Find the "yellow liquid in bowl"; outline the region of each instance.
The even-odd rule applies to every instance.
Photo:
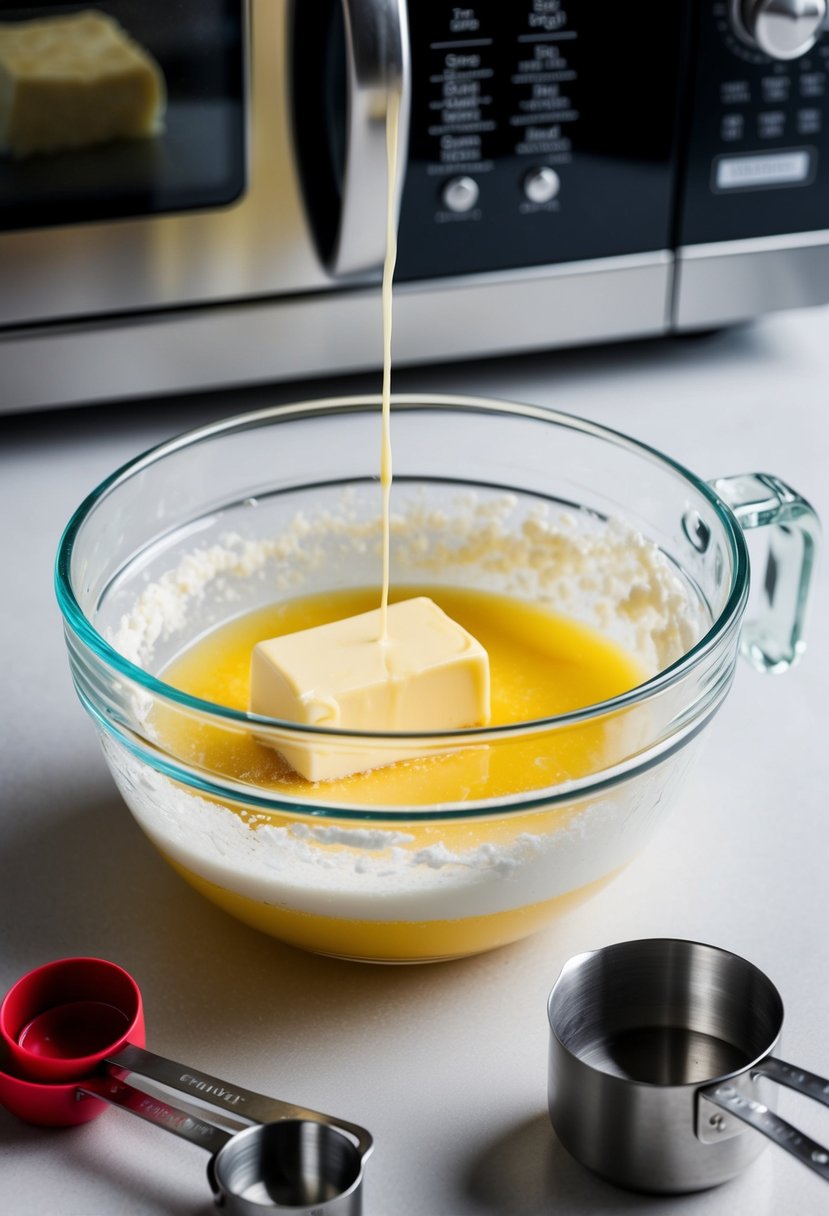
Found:
[[[192,886],[209,900],[241,921],[293,946],[315,953],[364,962],[401,963],[446,961],[479,953],[521,940],[599,891],[614,875],[609,875],[562,895],[530,905],[482,915],[439,919],[384,921],[327,917],[251,900],[203,878],[172,860],[174,869]]]
[[[400,808],[400,828],[410,839],[404,849],[412,853],[435,847],[467,856],[481,847],[509,847],[525,833],[548,833],[568,824],[568,808],[509,813],[498,818],[419,821],[409,817],[404,809],[500,798],[542,789],[597,771],[613,761],[613,719],[438,756],[414,759],[329,782],[310,784],[290,769],[276,752],[258,743],[252,735],[204,725],[185,715],[157,713],[157,725],[166,749],[209,771],[276,792],[289,803],[292,797],[336,806]],[[604,701],[641,683],[644,672],[628,654],[593,630],[542,607],[488,592],[422,586],[393,589],[390,601],[427,594],[480,641],[490,656],[492,725],[533,721]],[[604,875],[548,898],[518,901],[515,906],[465,915],[461,900],[451,913],[396,915],[394,898],[370,900],[370,911],[353,917],[336,908],[291,906],[290,901],[250,896],[242,880],[236,890],[195,871],[181,856],[165,855],[190,884],[235,916],[290,943],[322,953],[381,961],[409,961],[462,956],[521,938],[591,892]],[[283,602],[234,620],[198,640],[163,672],[166,681],[195,696],[239,709],[247,709],[250,655],[257,641],[367,611],[378,604],[375,588],[335,592]],[[299,812],[247,818],[253,832],[266,821],[283,825],[315,823]],[[323,824],[356,825],[327,811]],[[347,845],[330,844],[324,847],[334,859]]]

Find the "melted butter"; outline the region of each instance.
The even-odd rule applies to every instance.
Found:
[[[314,785],[292,771],[276,752],[259,744],[251,734],[205,725],[189,715],[158,709],[156,725],[166,747],[183,759],[244,782],[278,790],[281,795],[294,795],[343,804],[406,806],[503,797],[556,784],[606,767],[625,746],[622,716],[465,749],[400,763]],[[485,647],[490,659],[492,725],[534,721],[606,700],[641,683],[644,674],[632,658],[595,631],[542,607],[497,594],[467,589],[428,587],[392,587],[391,601],[426,594]],[[196,642],[165,670],[162,678],[194,696],[244,711],[248,705],[251,650],[258,641],[356,615],[376,605],[376,588],[325,593],[281,602],[225,624]]]

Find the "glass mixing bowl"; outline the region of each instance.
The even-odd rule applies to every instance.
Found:
[[[58,552],[56,579],[75,687],[100,736],[115,781],[139,824],[174,868],[207,897],[244,921],[296,945],[333,956],[389,962],[425,961],[466,955],[521,938],[594,890],[639,852],[665,813],[702,732],[727,694],[740,648],[760,670],[784,670],[799,653],[818,525],[808,503],[775,478],[755,474],[706,483],[652,449],[607,429],[541,408],[466,398],[398,395],[393,403],[392,583],[473,588],[545,604],[599,631],[635,658],[643,680],[623,695],[545,720],[431,735],[356,735],[272,720],[192,697],[164,681],[166,664],[215,626],[281,598],[378,584],[380,567],[379,398],[359,397],[282,406],[217,423],[168,442],[122,468],[91,494],[69,522]],[[251,736],[276,745],[404,755],[411,778],[404,795],[368,794],[365,780],[284,792],[263,784],[231,762],[234,744]],[[756,619],[743,622],[750,585],[745,528],[768,526],[769,564]],[[502,781],[497,796],[480,796],[495,771]],[[581,756],[577,773],[561,757]]]

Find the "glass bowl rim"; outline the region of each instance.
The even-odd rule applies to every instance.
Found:
[[[148,449],[116,469],[85,497],[67,522],[58,545],[54,573],[56,597],[66,625],[106,665],[153,696],[210,717],[240,725],[285,729],[319,739],[442,741],[449,738],[470,744],[525,731],[568,727],[626,709],[675,684],[717,647],[721,638],[740,617],[748,596],[749,555],[744,533],[735,516],[710,485],[660,450],[611,428],[552,408],[467,395],[406,393],[391,395],[392,409],[430,409],[520,417],[560,426],[610,443],[667,468],[687,482],[707,500],[722,525],[732,557],[731,583],[725,604],[707,631],[678,659],[627,692],[563,714],[528,721],[442,732],[376,732],[331,729],[265,717],[190,695],[156,677],[119,653],[95,628],[80,607],[72,587],[70,569],[75,542],[86,519],[107,496],[140,471],[185,448],[230,434],[291,420],[370,411],[381,406],[381,394],[328,397],[278,405],[220,419],[179,434]]]

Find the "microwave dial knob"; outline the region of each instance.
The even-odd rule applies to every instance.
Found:
[[[448,180],[441,193],[441,200],[447,210],[457,213],[465,213],[472,210],[478,202],[480,191],[478,184],[475,179],[468,176],[460,176]]]
[[[734,0],[733,15],[736,30],[742,39],[777,60],[792,60],[804,54],[816,43],[827,15],[827,0]]]
[[[554,169],[548,166],[541,166],[528,172],[524,178],[523,185],[526,198],[531,202],[538,204],[545,204],[552,201],[559,193],[561,184],[559,176]]]

